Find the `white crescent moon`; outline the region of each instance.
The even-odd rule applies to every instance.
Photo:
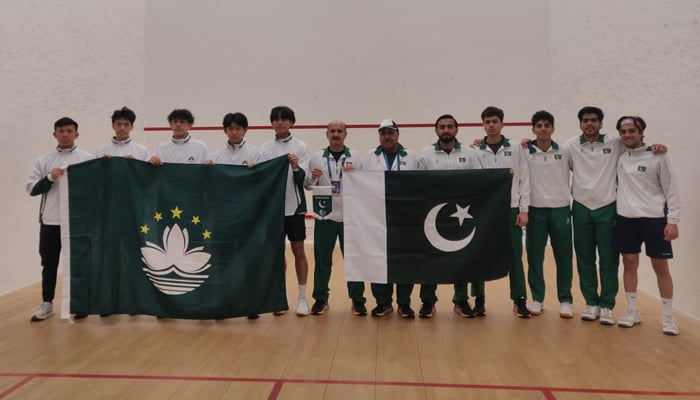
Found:
[[[469,236],[463,239],[455,241],[449,240],[445,238],[437,232],[436,221],[439,211],[448,203],[442,203],[433,207],[427,215],[424,222],[424,233],[429,242],[436,248],[444,252],[453,252],[461,250],[470,243],[475,233],[476,229],[475,227]]]
[[[325,209],[326,207],[326,201],[324,198],[323,200],[319,200],[318,204],[320,209]]]

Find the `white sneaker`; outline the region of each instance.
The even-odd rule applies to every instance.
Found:
[[[305,298],[299,298],[298,301],[298,305],[296,311],[296,315],[299,316],[308,316],[310,311],[309,309],[308,300]]]
[[[35,312],[31,318],[31,321],[41,321],[46,319],[54,314],[52,302],[42,302],[38,309]]]
[[[586,305],[586,307],[584,311],[581,315],[581,319],[585,321],[594,321],[598,319],[600,315],[600,309],[598,306]]]
[[[679,334],[679,329],[677,324],[673,316],[664,314],[661,316],[662,332],[667,335],[675,336]]]
[[[561,318],[573,318],[574,314],[574,312],[572,304],[568,302],[562,302],[560,305],[560,313],[559,313]]]
[[[628,307],[620,317],[618,321],[618,326],[628,328],[630,328],[637,324],[641,323],[641,317],[639,311],[636,309],[629,309]]]
[[[614,315],[612,309],[606,308],[601,308],[600,311],[600,318],[599,322],[604,325],[615,325],[616,321],[615,322]]]
[[[544,308],[542,303],[538,301],[532,301],[528,307],[529,310],[532,315],[539,315],[543,312]]]

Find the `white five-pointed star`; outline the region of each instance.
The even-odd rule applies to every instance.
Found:
[[[464,219],[473,219],[473,215],[472,217],[469,213],[470,204],[467,207],[463,208],[456,204],[456,207],[457,211],[449,217],[454,217],[458,219],[460,227],[463,223]]]

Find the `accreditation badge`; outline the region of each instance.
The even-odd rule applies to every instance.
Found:
[[[341,193],[341,181],[332,181],[331,184],[332,190],[332,194],[335,195],[340,195]]]

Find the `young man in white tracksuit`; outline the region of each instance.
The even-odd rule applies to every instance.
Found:
[[[205,143],[192,137],[189,131],[192,127],[194,122],[194,116],[188,109],[174,109],[168,116],[168,121],[172,132],[172,136],[170,140],[161,143],[156,147],[155,154],[148,160],[152,164],[158,166],[164,163],[195,164],[202,164],[209,160],[209,156],[207,147]]]
[[[551,139],[555,129],[553,115],[546,111],[538,111],[531,117],[532,131],[536,138],[528,142],[527,159],[530,177],[531,199],[526,236],[526,249],[528,265],[528,281],[533,300],[528,307],[533,316],[541,314],[544,309],[545,285],[543,268],[545,248],[548,238],[551,243],[556,265],[557,295],[560,305],[560,318],[573,318],[572,296],[571,291],[573,272],[573,259],[571,214],[570,167],[570,155],[568,149]]]
[[[530,202],[530,188],[528,166],[524,151],[519,143],[513,143],[501,134],[503,123],[504,114],[501,109],[492,106],[485,108],[481,115],[486,135],[478,149],[478,161],[483,169],[506,168],[511,170],[513,174],[511,193],[511,209],[510,214],[511,226],[512,266],[509,272],[510,288],[510,296],[514,303],[513,311],[519,318],[528,318],[530,314],[526,304],[527,296],[524,269],[522,261],[522,240],[523,228],[528,224],[528,213]]]
[[[271,110],[270,121],[275,134],[275,138],[263,144],[260,149],[263,161],[285,155],[289,158],[290,166],[286,183],[285,206],[285,232],[290,242],[290,246],[294,257],[298,286],[298,300],[296,312],[297,316],[305,316],[309,314],[309,308],[306,293],[306,288],[308,273],[308,263],[305,252],[304,243],[306,236],[305,220],[306,208],[306,200],[303,186],[308,165],[307,144],[291,135],[290,131],[296,120],[294,111],[286,106],[276,106]],[[277,316],[284,312],[276,312]]]
[[[617,164],[618,187],[617,196],[617,213],[615,229],[615,243],[622,256],[624,268],[623,280],[628,309],[619,317],[618,326],[630,328],[642,321],[636,302],[637,282],[637,273],[642,241],[645,245],[645,250],[657,277],[657,282],[662,303],[661,324],[663,333],[669,335],[679,335],[679,328],[672,314],[673,282],[669,269],[668,260],[673,257],[671,241],[678,237],[678,226],[680,214],[680,202],[676,182],[668,159],[665,154],[653,154],[650,148],[643,143],[646,124],[642,117],[624,116],[619,119],[616,126],[625,149]]]
[[[41,195],[41,202],[39,218],[40,228],[39,250],[42,268],[42,303],[32,316],[30,321],[42,321],[54,314],[52,302],[54,298],[61,247],[60,204],[59,189],[55,183],[64,175],[67,166],[95,158],[92,154],[77,148],[75,142],[79,135],[77,122],[69,118],[65,117],[55,121],[53,135],[57,142],[56,149],[41,156],[35,162],[26,187],[28,193],[32,196]],[[67,184],[64,179],[62,184]]]
[[[110,143],[99,148],[96,153],[97,157],[117,157],[132,158],[143,161],[148,161],[148,151],[145,145],[137,143],[131,138],[130,134],[133,129],[133,125],[136,117],[134,112],[125,106],[120,109],[114,111],[111,117],[114,135],[111,139]]]

